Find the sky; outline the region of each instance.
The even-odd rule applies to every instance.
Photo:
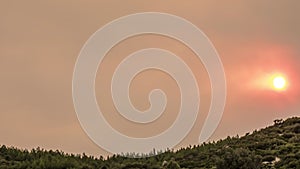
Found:
[[[132,0],[128,1],[107,0],[97,1],[79,1],[63,0],[45,1],[31,0],[25,1],[4,0],[0,2],[0,133],[0,144],[30,149],[38,146],[47,149],[58,149],[71,153],[85,153],[95,155],[105,155],[109,153],[96,145],[86,134],[81,127],[75,112],[72,99],[72,79],[75,63],[81,49],[89,37],[97,30],[111,21],[125,15],[141,12],[163,12],[179,16],[188,20],[201,29],[209,38],[217,50],[223,63],[227,82],[227,98],[225,110],[220,124],[209,140],[217,140],[229,136],[242,135],[246,133],[272,124],[275,119],[300,115],[300,66],[300,2],[296,0],[284,1],[262,1],[254,0],[221,2],[217,1],[204,1],[192,0],[184,2],[179,0],[151,1]],[[129,38],[116,45],[106,56],[98,71],[96,81],[96,95],[99,106],[103,106],[104,116],[115,129],[131,136],[144,137],[162,132],[175,120],[178,107],[180,103],[178,88],[171,77],[165,74],[154,70],[139,74],[134,80],[130,89],[130,95],[134,106],[144,111],[149,105],[147,98],[150,90],[159,86],[168,96],[168,102],[165,113],[157,122],[144,125],[136,125],[125,120],[114,110],[112,100],[109,96],[109,81],[117,63],[129,54],[140,49],[151,47],[157,47],[172,51],[177,54],[189,65],[195,76],[200,87],[201,99],[199,115],[196,120],[196,124],[190,133],[178,147],[193,143],[197,143],[197,139],[209,107],[211,95],[209,79],[201,61],[185,46],[173,39],[156,35],[143,35]],[[277,73],[284,74],[288,82],[287,90],[279,92],[273,90],[270,86],[263,84],[266,79]]]

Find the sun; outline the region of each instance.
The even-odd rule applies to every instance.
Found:
[[[272,81],[273,89],[277,90],[278,91],[282,91],[286,89],[287,85],[287,81],[285,77],[281,75],[278,75],[274,76],[274,77]]]

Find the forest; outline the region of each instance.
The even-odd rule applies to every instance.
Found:
[[[300,117],[294,117],[284,120],[274,120],[274,125],[248,133],[243,136],[228,137],[224,139],[214,142],[204,143],[200,145],[189,146],[176,151],[169,150],[154,156],[148,156],[137,158],[131,158],[140,156],[136,154],[114,155],[107,157],[99,157],[89,156],[85,154],[79,154],[77,155],[65,153],[61,151],[45,150],[40,148],[36,148],[31,150],[21,149],[0,145],[0,169],[184,169],[253,169],[300,169]]]

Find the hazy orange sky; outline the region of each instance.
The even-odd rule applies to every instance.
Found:
[[[57,1],[30,1],[1,0],[0,6],[0,144],[32,149],[38,146],[48,149],[59,149],[67,152],[78,153],[84,152],[95,155],[107,153],[92,142],[81,128],[73,107],[72,96],[72,76],[76,60],[83,45],[94,32],[107,23],[122,16],[139,12],[163,12],[173,14],[185,18],[200,28],[210,39],[215,46],[224,65],[227,81],[228,93],[225,111],[221,122],[211,139],[215,140],[231,135],[241,135],[258,128],[264,127],[272,123],[274,119],[300,115],[300,19],[300,2],[296,0],[284,1],[249,1],[204,1],[192,0],[183,2],[178,0],[152,1],[141,0],[119,1],[114,0],[88,1]],[[103,69],[113,70],[113,64],[118,62],[123,57],[133,51],[147,47],[158,47],[170,50],[179,55],[190,65],[200,85],[201,97],[201,114],[197,120],[197,124],[182,145],[193,142],[197,139],[210,99],[209,81],[201,63],[196,63],[192,52],[188,50],[177,41],[164,37],[146,35],[131,38],[117,45],[106,57]],[[136,107],[143,109],[148,107],[147,93],[153,86],[148,85],[147,80],[158,81],[153,85],[158,85],[170,95],[166,114],[158,124],[152,124],[133,132],[134,126],[116,118],[117,114],[112,111],[105,116],[117,129],[130,135],[142,136],[153,133],[150,129],[155,125],[158,132],[168,126],[176,116],[171,113],[178,109],[178,93],[171,91],[177,87],[166,75],[153,71],[137,77],[132,87],[132,100]],[[277,92],[264,88],[257,84],[258,80],[277,72],[285,74],[289,82],[289,86],[285,92]],[[111,110],[111,98],[99,94],[108,92],[107,84],[100,83],[104,80],[109,80],[110,76],[99,69],[96,82],[96,91],[99,104],[107,105],[107,111]],[[164,81],[158,80],[160,76]]]

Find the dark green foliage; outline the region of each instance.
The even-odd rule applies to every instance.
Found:
[[[173,158],[168,162],[166,162],[165,166],[164,164],[162,165],[163,169],[180,169],[180,165],[176,162],[174,158]]]
[[[132,153],[127,153],[126,157],[118,155],[114,155],[106,159],[102,157],[97,158],[83,154],[81,155],[66,154],[60,151],[48,151],[38,148],[30,151],[17,149],[12,147],[0,146],[0,169],[178,169],[182,168],[197,169],[270,169],[278,168],[281,169],[300,169],[300,118],[295,117],[285,120],[275,120],[274,125],[258,131],[256,130],[252,133],[248,133],[243,137],[227,137],[226,139],[211,143],[204,143],[200,145],[190,146],[176,151],[168,150],[155,156],[140,155]],[[144,158],[127,158],[130,157],[137,157],[141,156]],[[155,149],[151,154],[156,154]]]
[[[261,156],[255,154],[247,149],[240,148],[234,149],[233,149],[229,147],[221,150],[220,157],[222,158],[218,158],[217,165],[217,169],[229,169],[227,168],[234,169],[257,169],[261,168]]]
[[[266,155],[262,160],[262,161],[267,162],[271,162],[275,160],[276,159],[275,156],[271,155]]]

